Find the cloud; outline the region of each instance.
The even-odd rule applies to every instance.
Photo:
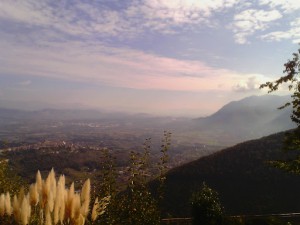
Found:
[[[0,2],[0,18],[13,21],[26,23],[34,25],[44,25],[49,24],[50,21],[49,21],[47,16],[46,15],[50,13],[49,12],[48,7],[41,1],[35,3],[39,3],[37,4],[36,4],[32,1],[18,1],[20,0],[13,1],[9,1],[5,0]],[[45,9],[43,10],[39,10],[43,8]]]
[[[261,38],[264,40],[271,41],[278,41],[290,39],[294,42],[292,43],[300,43],[300,17],[298,18],[297,18],[288,25],[290,25],[290,29],[283,31],[277,31],[271,32],[262,36]]]
[[[30,80],[25,80],[27,81],[23,81],[19,83],[19,85],[24,86],[28,86],[32,84],[32,81]]]
[[[236,42],[240,44],[244,44],[248,42],[247,37],[253,34],[257,31],[262,31],[266,29],[270,26],[270,23],[281,18],[282,18],[282,16],[280,12],[276,10],[269,10],[271,11],[252,9],[247,9],[249,10],[245,10],[234,16],[234,21],[232,25],[233,31],[235,34],[235,38]]]
[[[167,34],[174,34],[186,29],[194,31],[199,28],[206,27],[228,26],[229,22],[234,35],[235,41],[240,44],[248,43],[248,37],[253,35],[258,31],[264,31],[272,26],[273,22],[285,16],[290,12],[295,11],[300,9],[300,5],[299,1],[291,0],[262,0],[257,3],[238,0],[220,0],[210,1],[188,0],[135,0],[120,2],[117,9],[110,5],[117,3],[109,2],[105,3],[97,1],[91,1],[87,2],[78,0],[68,1],[52,1],[20,0],[11,1],[9,0],[2,0],[0,3],[0,29],[2,24],[5,29],[0,30],[0,35],[8,35],[4,32],[9,30],[15,34],[23,34],[25,29],[30,42],[34,38],[38,39],[43,33],[49,39],[53,39],[61,41],[71,36],[87,40],[93,40],[107,38],[115,38],[120,40],[136,38],[141,34],[147,32],[153,32]],[[227,13],[231,21],[226,21],[228,24],[223,24],[223,18],[217,17]],[[232,19],[232,8],[236,13]],[[16,23],[12,26],[8,23]]]
[[[232,87],[233,91],[238,92],[249,92],[258,91],[259,89],[260,84],[265,83],[263,82],[267,79],[266,78],[261,76],[262,75],[255,75],[251,76],[251,74],[249,78],[249,75],[247,79],[243,81],[243,80],[236,84]]]
[[[25,24],[31,31],[38,28],[41,29],[50,29],[57,32],[61,32],[70,35],[75,35],[88,36],[93,34],[104,35],[116,35],[125,30],[128,32],[130,28],[125,18],[121,18],[122,14],[112,10],[108,10],[102,7],[101,4],[97,5],[95,1],[90,4],[83,3],[80,1],[73,1],[68,3],[59,1],[48,4],[44,1],[24,0],[8,1],[10,0],[3,0],[0,4],[0,17],[4,20]]]
[[[284,31],[280,30],[273,31],[265,34],[261,36],[262,41],[263,40],[272,41],[278,41],[291,39],[293,43],[299,43],[300,41],[300,17],[296,18],[292,15],[295,14],[300,13],[300,1],[288,0],[263,0],[258,3],[262,6],[267,6],[271,8],[271,9],[278,10],[288,19],[286,23],[286,26],[288,23],[290,28]]]
[[[211,18],[215,13],[222,12],[238,4],[241,0],[223,0],[209,1],[187,0],[147,0],[143,1],[139,0],[133,0],[125,3],[117,10],[109,6],[109,4],[105,4],[95,1],[91,1],[87,3],[77,0],[72,1],[72,3],[63,1],[54,1],[50,3],[45,1],[25,0],[17,0],[13,1],[7,0],[3,0],[0,4],[0,17],[2,20],[20,23],[26,25],[28,31],[32,32],[36,29],[50,29],[57,32],[75,36],[79,35],[83,37],[97,37],[112,36],[118,38],[131,38],[145,31],[152,31],[164,33],[174,33],[178,27],[187,29],[191,25],[190,29],[204,25],[212,26],[214,23]]]
[[[260,5],[267,5],[271,7],[272,8],[278,8],[285,13],[290,13],[294,11],[296,11],[300,9],[300,1],[290,0],[261,0],[259,1]]]
[[[0,25],[6,29],[0,29],[0,48],[5,54],[0,55],[1,74],[12,74],[49,77],[74,81],[140,89],[198,90],[214,90],[221,84],[218,89],[225,90],[231,90],[233,85],[239,80],[245,80],[245,75],[223,68],[218,68],[210,66],[201,61],[194,60],[181,60],[156,54],[152,54],[124,47],[112,47],[105,43],[109,40],[132,38],[144,31],[152,31],[166,33],[176,32],[178,27],[193,28],[205,25],[211,25],[210,19],[214,18],[214,14],[223,13],[236,6],[240,6],[243,2],[239,0],[223,0],[209,1],[187,0],[134,0],[127,3],[123,2],[118,11],[109,5],[93,1],[87,3],[77,0],[71,2],[55,1],[14,0],[16,1],[2,0],[0,4]],[[248,36],[268,28],[272,22],[281,18],[282,16],[277,9],[266,10],[250,9],[245,9],[249,4],[241,8],[236,8],[243,11],[236,14],[232,26],[237,42],[241,44],[246,43]],[[294,28],[297,29],[297,24],[293,24]],[[7,26],[12,24],[16,26]]]
[[[132,16],[136,16],[138,14],[142,17],[146,19],[146,26],[157,30],[164,29],[168,27],[175,26],[190,24],[198,25],[201,24],[210,24],[209,18],[215,13],[225,10],[232,7],[237,4],[241,0],[219,0],[213,1],[183,0],[175,0],[171,1],[167,0],[147,0],[143,5],[141,1],[137,1],[138,3],[128,8],[127,13]],[[161,23],[156,23],[159,21]]]
[[[67,45],[63,43],[54,43],[50,46],[32,48],[31,46],[27,47],[19,43],[10,43],[0,44],[1,49],[8,53],[5,55],[0,55],[1,74],[28,76],[47,77],[97,85],[101,85],[139,89],[152,89],[189,91],[210,90],[231,90],[231,87],[240,80],[244,80],[245,74],[238,74],[237,72],[221,68],[212,67],[201,61],[191,60],[182,60],[146,53],[140,51],[127,48],[117,48],[104,46],[100,46],[99,43],[91,43],[88,45],[82,42],[70,41]],[[14,47],[15,51],[7,51]],[[29,84],[28,81],[23,84]],[[217,87],[218,84],[223,86]]]

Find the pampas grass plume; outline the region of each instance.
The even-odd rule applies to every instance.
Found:
[[[47,206],[50,212],[53,212],[54,206],[54,198],[53,193],[54,192],[50,191],[48,197]]]
[[[85,218],[81,213],[76,221],[76,225],[84,225],[85,223]]]
[[[23,225],[27,225],[29,222],[30,217],[31,213],[31,208],[29,202],[28,197],[24,197],[21,204],[20,213],[21,221]]]
[[[98,218],[97,217],[105,213],[105,210],[110,201],[111,196],[109,196],[102,198],[100,203],[97,196],[97,198],[96,198],[93,206],[91,218],[93,222],[94,221]]]
[[[65,192],[65,177],[62,175],[61,175],[57,183],[57,187],[56,194],[54,210],[54,221],[55,225],[59,220],[62,224],[63,218],[64,220],[65,208],[65,197],[66,199]]]
[[[20,209],[20,205],[18,199],[16,195],[14,195],[13,200],[13,205],[12,203],[13,209],[13,214],[16,221],[19,221]]]
[[[74,182],[73,182],[70,187],[70,189],[65,191],[66,192],[65,205],[65,218],[73,218],[72,215],[72,211],[74,195],[75,195],[74,190]]]
[[[25,196],[25,192],[24,187],[21,187],[20,191],[19,192],[17,197],[20,204],[20,206]]]
[[[96,220],[98,216],[98,211],[97,213],[98,209],[99,201],[98,200],[98,196],[95,200],[92,211],[92,213],[91,217],[92,221],[95,221]]]
[[[7,192],[5,198],[5,208],[6,214],[10,216],[12,213],[11,198],[9,192]]]
[[[54,169],[52,168],[49,174],[50,182],[50,190],[52,191],[54,198],[56,195],[56,181]]]
[[[90,179],[87,179],[83,185],[81,193],[81,200],[82,202],[87,201],[91,200],[90,199],[90,191],[91,187],[90,183]]]
[[[81,209],[81,213],[86,217],[89,211],[90,199],[90,191],[91,187],[90,183],[90,179],[87,179],[84,184],[82,188],[81,194],[80,198],[81,197],[82,204]]]
[[[81,204],[80,201],[80,196],[79,194],[75,194],[73,197],[72,201],[71,210],[71,218],[73,219],[77,219],[79,217],[80,213]]]
[[[63,201],[64,203],[64,191],[65,187],[63,186],[64,184],[63,178],[61,175],[60,177],[57,184],[57,189],[55,201],[54,210],[54,224],[57,224],[60,219],[60,211],[63,210],[64,206]]]
[[[64,189],[62,194],[63,196],[63,200],[61,205],[61,209],[59,213],[59,219],[62,224],[63,221],[65,217],[66,219],[66,212],[67,208],[66,203],[67,201],[68,191]]]
[[[22,187],[17,195],[14,195],[11,204],[11,198],[9,192],[0,194],[0,216],[4,216],[5,214],[14,216],[16,222],[23,225],[27,225],[31,222],[48,225],[57,224],[61,224],[84,225],[90,210],[89,208],[91,199],[90,191],[91,189],[91,184],[90,179],[86,180],[82,187],[81,193],[75,193],[74,183],[72,183],[69,189],[66,189],[65,182],[65,178],[62,174],[56,182],[54,169],[52,169],[45,180],[42,179],[40,171],[37,172],[36,177],[36,183],[30,185],[28,193],[25,196],[24,188]],[[110,200],[110,196],[104,198],[99,202],[97,197],[92,210],[91,216],[92,222],[96,220],[98,216],[103,214]],[[36,214],[33,221],[30,221],[31,213],[31,206],[38,207],[40,214],[38,218]],[[34,221],[36,218],[39,221]]]
[[[5,196],[6,195],[2,194],[0,196],[0,214],[2,217],[5,213]]]
[[[46,181],[42,181],[42,185],[41,198],[42,203],[41,206],[43,208],[45,208],[48,201],[50,190],[50,181],[48,178]]]
[[[105,213],[105,211],[110,201],[111,197],[112,196],[107,196],[103,198],[102,197],[101,201],[98,205],[98,211],[97,211],[99,216]]]
[[[42,187],[42,179],[40,171],[38,169],[36,176],[36,184],[38,192],[41,193]]]
[[[45,225],[52,225],[52,220],[51,215],[49,210],[46,210],[45,223]]]
[[[29,190],[29,197],[31,206],[36,206],[38,204],[39,200],[39,194],[37,186],[38,186],[36,182],[35,184],[31,184]]]

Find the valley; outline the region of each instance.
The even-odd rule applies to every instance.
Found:
[[[117,176],[118,190],[122,191],[130,178],[130,153],[133,151],[142,156],[145,149],[144,142],[148,140],[150,156],[149,160],[148,181],[159,176],[157,165],[161,156],[161,148],[164,131],[171,131],[171,146],[168,152],[166,192],[166,197],[163,204],[164,214],[179,216],[189,216],[188,201],[192,192],[205,181],[220,193],[221,199],[229,214],[287,212],[300,209],[292,200],[288,187],[292,184],[293,190],[300,187],[298,179],[292,175],[288,175],[267,165],[267,161],[285,157],[280,151],[283,135],[282,133],[236,145],[237,143],[293,128],[293,124],[289,120],[288,116],[289,110],[278,111],[274,106],[279,106],[285,101],[287,97],[262,96],[260,97],[251,97],[227,104],[218,111],[210,116],[202,118],[190,118],[158,117],[142,114],[133,115],[121,113],[104,113],[97,111],[59,110],[25,111],[10,109],[0,109],[0,157],[7,160],[14,171],[29,183],[33,181],[36,171],[40,170],[45,176],[53,167],[57,174],[64,174],[68,177],[67,184],[75,180],[75,185],[80,186],[87,177],[91,178],[93,187],[100,187],[108,160],[107,155],[112,159]],[[149,184],[155,190],[156,180]],[[285,198],[278,198],[280,192],[285,194]]]

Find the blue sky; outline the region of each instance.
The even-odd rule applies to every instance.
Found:
[[[118,0],[74,0],[70,1],[36,0],[1,0],[0,8],[0,106],[26,108],[60,107],[69,108],[98,108],[108,110],[135,112],[142,112],[167,115],[182,115],[195,116],[208,115],[230,101],[237,100],[250,95],[258,95],[266,93],[258,89],[258,85],[266,81],[273,80],[282,75],[283,65],[297,49],[300,41],[300,1],[290,0],[262,0],[258,1],[236,0]]]

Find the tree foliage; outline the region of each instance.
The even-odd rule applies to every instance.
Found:
[[[131,152],[130,157],[129,177],[127,189],[120,197],[121,202],[120,206],[122,206],[120,209],[119,215],[121,215],[121,221],[123,225],[139,224],[152,225],[159,224],[160,220],[160,215],[156,200],[152,196],[150,192],[147,187],[147,183],[149,156],[149,149],[150,148],[146,147],[142,156],[135,152]]]
[[[222,220],[224,216],[224,211],[219,199],[218,194],[217,192],[213,190],[204,183],[203,184],[201,190],[194,193],[192,197],[191,204],[192,207],[193,225],[199,225],[203,224],[210,225],[218,225],[222,223]]]
[[[295,130],[287,132],[284,145],[284,150],[287,151],[296,150],[300,150],[300,47],[297,52],[293,53],[293,57],[284,64],[284,76],[280,77],[280,78],[273,82],[267,82],[259,87],[262,88],[268,88],[269,92],[277,91],[280,86],[284,84],[287,84],[290,91],[292,90],[291,101],[280,107],[279,109],[282,109],[291,105],[292,109],[291,120],[296,123],[297,127]],[[293,158],[287,161],[272,161],[271,164],[276,167],[293,173],[300,173],[300,154],[295,154]]]
[[[106,211],[105,212],[101,217],[101,219],[98,224],[105,225],[111,225],[116,224],[116,207],[118,207],[119,203],[117,196],[117,174],[115,160],[116,160],[112,155],[108,149],[104,149],[103,152],[103,156],[102,175],[100,185],[99,197],[101,198],[106,196],[110,196],[110,203],[107,207]]]
[[[296,123],[299,128],[300,124],[300,47],[297,52],[293,53],[293,57],[292,59],[287,61],[284,65],[285,68],[283,72],[285,75],[273,82],[265,82],[267,83],[261,85],[260,88],[267,88],[269,89],[269,93],[278,90],[279,86],[286,83],[287,84],[290,91],[293,91],[292,97],[292,101],[287,103],[281,107],[280,106],[281,109],[291,105],[293,109],[291,117],[292,121]]]
[[[158,199],[155,198],[150,191],[148,186],[148,182],[151,178],[151,160],[150,156],[151,148],[151,138],[145,140],[143,147],[144,152],[137,152],[131,151],[130,156],[130,162],[128,168],[128,180],[124,191],[119,194],[116,185],[117,175],[114,160],[110,155],[108,151],[104,153],[104,159],[102,186],[100,193],[111,196],[111,201],[101,219],[99,224],[108,225],[117,225],[121,224],[126,225],[138,224],[149,225],[156,225],[160,224],[160,214],[159,201],[163,196],[165,176],[165,173],[167,169],[168,156],[167,152],[170,147],[171,132],[164,132],[164,137],[162,141],[160,162],[157,165],[158,175],[158,179],[160,182]]]
[[[158,178],[159,182],[158,191],[158,197],[160,201],[160,205],[162,202],[162,200],[164,196],[165,189],[166,173],[168,169],[168,165],[167,165],[169,158],[168,151],[170,147],[171,143],[171,137],[172,133],[170,132],[164,131],[164,136],[162,140],[161,149],[160,151],[161,153],[160,161],[158,163]]]

